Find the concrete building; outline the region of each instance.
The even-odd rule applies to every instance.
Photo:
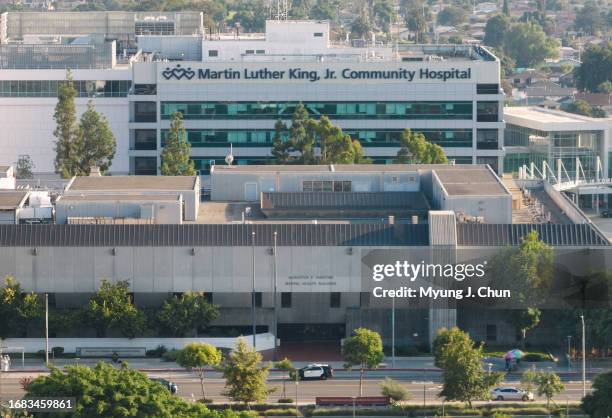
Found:
[[[98,288],[102,280],[128,280],[138,306],[158,306],[168,295],[189,291],[204,291],[220,309],[220,317],[212,324],[220,329],[247,330],[251,326],[252,302],[254,297],[258,331],[274,330],[282,341],[339,340],[361,325],[381,332],[386,342],[390,341],[390,301],[373,296],[368,261],[371,257],[405,257],[416,260],[434,255],[436,262],[459,262],[476,250],[481,255],[520,244],[524,236],[532,230],[558,251],[607,248],[609,242],[568,199],[551,188],[532,189],[531,197],[542,193],[541,202],[556,215],[548,221],[514,224],[517,208],[511,208],[508,189],[488,166],[393,166],[373,166],[213,167],[211,199],[199,205],[197,221],[182,224],[90,225],[0,225],[0,275],[13,274],[26,290],[51,293],[54,307],[76,307]],[[407,299],[396,300],[397,344],[428,345],[438,328],[459,324],[476,336],[503,344],[515,343],[504,317],[493,312],[483,319],[482,312],[466,306],[445,301],[417,304]],[[88,207],[103,195],[127,205],[136,193],[157,198],[170,190],[200,190],[195,178],[139,177],[111,177],[75,178],[59,202],[78,203],[81,198]],[[289,212],[268,216],[265,199],[277,193],[290,195]],[[329,198],[355,202],[348,217],[340,204],[332,216],[319,217]],[[399,195],[406,206],[421,211],[424,202],[430,208],[415,221],[411,212],[391,218]],[[244,200],[247,183],[256,183],[259,199]],[[373,198],[379,201],[374,217],[370,212]],[[359,184],[372,186],[372,190],[357,191]],[[248,217],[241,218],[247,206],[251,208]],[[449,209],[464,210],[464,217]],[[500,200],[496,205],[485,199]],[[500,219],[510,213],[511,220]],[[271,186],[262,191],[262,183]]]
[[[36,175],[52,175],[54,171],[53,111],[56,101],[58,83],[66,78],[64,67],[71,66],[77,90],[77,113],[84,112],[88,99],[106,117],[117,139],[117,149],[111,170],[113,174],[158,175],[161,154],[173,112],[182,112],[194,163],[201,174],[208,174],[211,164],[221,164],[232,146],[236,165],[271,163],[271,148],[277,120],[289,122],[298,103],[302,102],[313,118],[326,115],[352,137],[361,141],[367,156],[377,163],[389,163],[396,155],[402,131],[407,128],[424,133],[429,140],[442,146],[448,156],[458,164],[488,163],[496,170],[501,167],[503,128],[503,94],[499,88],[499,60],[483,47],[464,45],[416,45],[400,47],[367,42],[354,46],[330,42],[328,23],[311,21],[267,22],[266,34],[228,35],[206,35],[174,27],[174,31],[136,29],[138,14],[123,12],[89,13],[24,13],[3,15],[7,22],[7,61],[0,73],[0,121],[5,127],[5,150],[0,156],[0,164],[12,164],[21,155],[29,155],[34,162]],[[102,54],[115,60],[102,66],[88,53],[115,42],[115,54]],[[63,58],[52,66],[31,57],[44,48],[56,51]],[[39,14],[40,21],[37,33],[33,22]],[[137,38],[138,47],[124,47]],[[12,50],[20,48],[31,51],[17,54]]]
[[[0,224],[19,224],[20,216],[20,212],[23,208],[29,195],[29,191],[4,190],[0,190]]]
[[[56,223],[87,223],[87,218],[104,218],[113,223],[119,222],[136,223],[169,224],[179,224],[185,221],[195,221],[198,215],[200,200],[200,182],[198,176],[91,176],[87,177],[74,177],[66,187],[64,194],[56,202]]]

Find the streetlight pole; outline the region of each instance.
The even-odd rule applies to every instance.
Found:
[[[297,418],[299,414],[298,405],[298,386],[299,384],[297,376],[296,375],[295,386],[295,406],[296,416]]]
[[[48,368],[49,362],[49,332],[48,319],[49,315],[48,308],[48,295],[49,294],[45,293],[45,364]]]
[[[255,233],[253,230],[251,234],[252,252],[252,296],[251,300],[252,304],[252,334],[253,347],[256,348],[256,307],[255,284]]]
[[[572,336],[570,335],[567,336],[568,346],[567,356],[568,364],[568,371],[571,370],[571,340]]]
[[[582,335],[582,373],[583,393],[583,397],[587,396],[586,395],[586,354],[585,331],[585,326],[584,315],[581,315]]]
[[[274,286],[274,353],[275,359],[277,358],[278,344],[278,327],[277,304],[277,231],[274,231],[274,243],[273,254]]]
[[[395,364],[396,359],[395,346],[395,298],[391,298],[392,302],[392,306],[391,325],[391,329],[392,351],[392,367],[395,368],[396,362]]]

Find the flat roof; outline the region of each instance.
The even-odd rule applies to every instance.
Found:
[[[79,195],[64,195],[57,200],[57,203],[64,202],[76,202],[99,201],[175,201],[181,198],[181,194],[168,194],[162,195],[158,194],[152,195],[141,195],[137,194],[127,195],[114,194],[104,195],[97,195],[93,194]]]
[[[544,131],[558,131],[577,130],[602,130],[612,127],[612,118],[593,118],[562,111],[530,106],[521,106],[517,107],[504,107],[504,118],[507,123]]]
[[[478,196],[489,196],[510,195],[509,191],[505,188],[497,176],[486,166],[467,166],[469,169],[459,170],[434,170],[442,185],[449,195]]]
[[[87,177],[75,177],[71,183],[70,182],[65,192],[76,191],[161,191],[194,190],[197,182],[197,176],[91,176]]]
[[[336,165],[235,165],[231,166],[221,165],[216,165],[211,168],[211,173],[230,173],[234,172],[245,173],[280,172],[375,172],[417,172],[421,170],[429,170],[460,171],[472,170],[476,168],[485,169],[487,165],[462,165],[440,164],[340,164]]]
[[[0,208],[8,209],[13,209],[18,208],[27,195],[29,191],[16,191],[10,190],[12,191],[0,191]]]

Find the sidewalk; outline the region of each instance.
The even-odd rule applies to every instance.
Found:
[[[378,368],[380,372],[388,371],[409,372],[424,372],[436,374],[442,371],[435,367],[433,357],[396,357],[394,365],[392,358],[386,357]],[[170,362],[157,358],[122,358],[132,368],[150,372],[172,372],[185,371],[175,362]],[[518,375],[534,366],[536,370],[550,370],[561,375],[581,375],[580,361],[575,363],[570,371],[566,365],[559,365],[552,362],[542,362],[532,363],[522,362],[519,370],[511,373],[511,375]],[[43,372],[47,370],[42,359],[25,358],[25,366],[22,367],[20,358],[13,358],[10,372]],[[68,365],[82,365],[93,366],[101,361],[111,363],[110,359],[104,358],[54,359],[50,358],[51,363],[56,366],[61,367]],[[505,361],[499,358],[486,358],[484,362],[486,371],[491,363],[491,371],[504,371]],[[612,363],[593,364],[587,362],[587,373],[599,373],[612,369]],[[344,371],[344,363],[340,361],[328,361],[322,360],[319,362],[331,365],[337,371]],[[296,361],[293,366],[300,368],[312,362]]]

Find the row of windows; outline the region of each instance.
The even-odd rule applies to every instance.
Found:
[[[341,292],[329,292],[329,308],[341,308]],[[281,292],[280,296],[281,308],[292,308],[292,292]],[[255,307],[263,307],[263,294],[260,292],[255,292],[254,297],[254,301]]]
[[[29,81],[23,80],[2,80],[0,83],[0,97],[57,97],[58,93],[58,86],[65,81],[51,80],[33,80]],[[78,80],[73,82],[74,86],[77,91],[77,97],[126,97],[130,88],[131,82],[126,80],[115,80],[111,81],[97,80]]]
[[[272,145],[275,134],[275,130],[207,130],[191,129],[186,131],[188,140],[192,147],[217,147],[232,144],[236,146],[246,145],[252,147],[263,146],[268,147]],[[441,129],[437,130],[425,129],[417,129],[413,131],[422,133],[428,141],[446,148],[467,147],[472,147],[472,129]],[[348,129],[344,132],[355,139],[359,139],[364,146],[399,146],[403,130],[356,130]],[[135,150],[156,150],[156,130],[135,130]],[[483,147],[480,149],[497,149],[497,130],[478,130],[478,144],[485,142],[492,148]],[[168,130],[161,130],[163,147]],[[288,133],[283,133],[282,138],[288,138]]]
[[[302,186],[303,192],[352,192],[352,181],[303,181]]]
[[[305,102],[304,105],[310,115],[317,117],[323,115],[336,119],[468,119],[472,119],[472,102],[317,102]],[[291,118],[299,102],[293,102],[278,103],[274,102],[161,102],[161,119],[170,119],[175,112],[182,113],[184,119],[266,119]]]

